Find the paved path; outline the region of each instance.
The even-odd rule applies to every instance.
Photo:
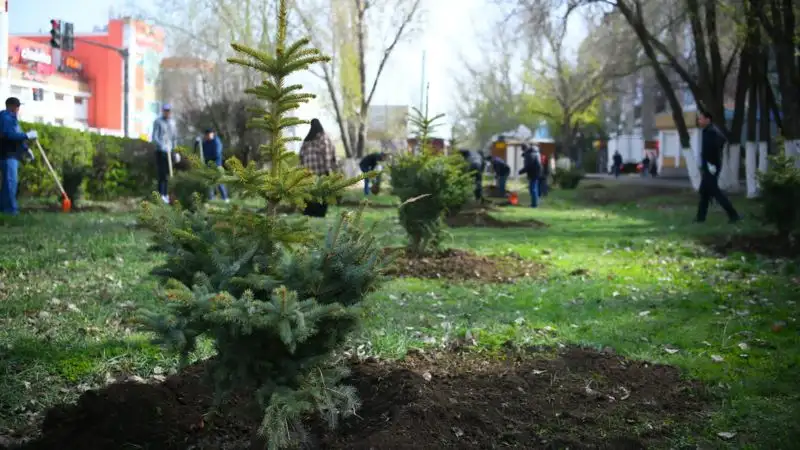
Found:
[[[631,185],[645,185],[663,187],[669,187],[679,189],[687,189],[691,188],[691,184],[688,178],[674,178],[648,177],[644,178],[639,175],[622,175],[617,179],[613,175],[603,174],[587,174],[585,179],[593,181],[603,181],[611,183],[615,183]]]

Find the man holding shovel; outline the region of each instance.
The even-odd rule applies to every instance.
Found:
[[[162,108],[162,115],[153,123],[152,141],[156,146],[156,150],[155,154],[158,185],[158,191],[165,203],[169,203],[168,180],[172,173],[172,151],[174,150],[177,138],[177,133],[175,124],[171,117],[171,106],[165,103]]]
[[[20,160],[25,159],[34,160],[33,154],[27,145],[27,141],[37,139],[37,132],[33,130],[26,133],[21,130],[17,117],[21,104],[18,98],[10,97],[5,102],[6,109],[0,112],[0,172],[2,172],[2,182],[0,186],[0,214],[18,215],[18,207],[16,199],[18,184],[18,173]]]

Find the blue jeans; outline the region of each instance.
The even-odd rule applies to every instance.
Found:
[[[365,177],[364,182],[364,195],[366,196],[370,195],[371,191],[370,190],[370,179]],[[380,184],[380,176],[379,176],[374,179],[374,183],[376,184]]]
[[[221,196],[223,200],[227,200],[228,199],[228,195],[227,190],[224,184],[219,184],[216,188],[212,188],[209,193],[209,199],[214,200],[215,198],[216,193],[216,189],[218,188],[221,194]]]
[[[547,176],[543,176],[540,180],[539,184],[540,183],[538,188],[540,197],[543,196],[547,196],[548,192],[549,192],[549,188]]]
[[[531,207],[535,208],[538,207],[539,201],[539,179],[530,179],[528,184],[529,192],[531,199]]]
[[[16,198],[18,185],[18,177],[19,161],[15,158],[11,157],[9,158],[0,160],[0,172],[2,172],[2,182],[0,185],[0,213],[14,215],[18,214],[18,207]]]
[[[497,188],[501,195],[505,195],[506,191],[507,175],[498,175],[497,177],[496,175]]]

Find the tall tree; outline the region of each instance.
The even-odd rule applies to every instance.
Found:
[[[317,76],[324,81],[341,136],[347,157],[363,157],[366,145],[368,112],[381,77],[393,53],[404,40],[414,35],[422,17],[422,0],[351,0],[347,1],[327,0],[296,0],[295,5],[303,27],[314,38],[314,43],[332,56],[332,62],[323,65]],[[371,55],[368,49],[376,47],[377,60],[375,69],[368,68]],[[382,44],[377,44],[371,37],[385,35]],[[372,82],[368,80],[372,71]]]

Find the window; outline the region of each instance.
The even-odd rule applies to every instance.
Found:
[[[85,98],[76,96],[75,98],[74,96],[74,103],[78,105],[84,104],[83,103]]]
[[[32,91],[32,97],[33,101],[44,101],[44,92],[42,88],[33,88]]]
[[[655,90],[655,97],[654,101],[655,111],[656,114],[666,112],[667,110],[667,100],[665,95],[663,91],[659,88]]]
[[[64,95],[62,94],[57,94],[59,93],[55,94],[55,100],[59,101],[63,101],[64,99]]]

